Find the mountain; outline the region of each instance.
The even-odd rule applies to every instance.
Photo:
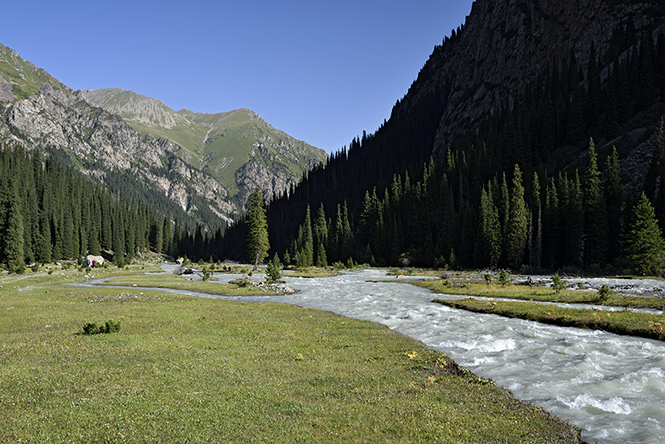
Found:
[[[244,206],[250,193],[258,186],[267,195],[280,194],[289,187],[296,184],[303,174],[326,159],[325,152],[296,139],[272,127],[251,110],[241,109],[215,114],[196,113],[186,109],[175,112],[160,101],[117,88],[84,91],[84,96],[90,104],[119,115],[132,127],[142,134],[147,134],[155,138],[169,140],[183,148],[179,154],[184,161],[215,178],[228,192],[231,199]]]
[[[271,203],[268,212],[272,248],[280,254],[299,259],[310,249],[329,262],[354,260],[376,264],[460,265],[470,267],[616,267],[621,270],[623,236],[630,222],[630,210],[643,190],[655,204],[660,223],[665,226],[665,159],[661,120],[665,111],[665,5],[662,1],[598,0],[476,0],[467,21],[436,46],[405,96],[397,101],[388,120],[373,134],[365,134],[331,157],[328,163],[312,171],[293,193]],[[227,232],[225,249],[242,256],[242,224]],[[308,209],[318,222],[312,222],[313,239],[304,237]],[[519,224],[519,237],[513,228]]]
[[[280,193],[301,177],[303,171],[325,158],[325,154],[274,130],[249,110],[210,116],[195,114],[184,110],[177,114],[155,100],[138,100],[132,92],[124,103],[142,103],[133,108],[138,121],[139,114],[148,127],[162,126],[164,134],[149,135],[144,126],[142,133],[133,128],[119,115],[89,104],[83,92],[72,90],[35,65],[22,59],[15,51],[0,44],[0,142],[9,147],[22,146],[29,150],[38,149],[51,155],[62,163],[80,170],[90,178],[131,199],[139,200],[190,225],[199,223],[212,229],[224,225],[243,215],[246,197],[258,185],[267,196]],[[234,147],[233,140],[244,148],[223,152],[218,138],[232,141],[225,146]],[[180,141],[186,148],[168,138],[183,128],[191,129],[188,134],[185,130]],[[225,166],[233,176],[222,176]],[[201,143],[196,146],[197,136]]]

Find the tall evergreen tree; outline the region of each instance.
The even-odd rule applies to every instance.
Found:
[[[478,262],[482,267],[488,265],[494,267],[498,266],[501,255],[501,229],[499,221],[498,209],[494,205],[491,192],[487,192],[484,186],[481,191],[481,195],[479,225],[479,236],[478,249],[479,253]]]
[[[309,204],[306,209],[306,214],[304,222],[299,231],[299,238],[297,243],[298,247],[297,256],[297,262],[299,267],[308,267],[313,265],[314,261],[313,233],[311,221],[311,214]]]
[[[660,275],[663,270],[665,251],[665,242],[662,236],[662,232],[658,224],[653,207],[644,193],[642,193],[641,197],[633,209],[632,220],[626,238],[626,252],[630,265],[639,273],[643,275]]]
[[[526,246],[528,227],[528,213],[525,201],[525,193],[522,181],[522,172],[516,163],[514,170],[510,195],[510,199],[509,212],[507,226],[506,251],[506,258],[509,264],[516,268],[521,264],[524,257],[524,251]]]
[[[265,203],[258,189],[256,189],[249,199],[248,206],[248,210],[246,222],[247,228],[247,250],[249,259],[254,265],[254,270],[257,270],[260,263],[268,256],[268,252],[270,248],[268,236],[268,227],[266,217]]]
[[[328,264],[327,260],[326,247],[328,243],[328,229],[325,212],[323,205],[322,203],[317,211],[317,212],[313,229],[314,241],[316,248],[315,264],[320,267],[326,267]]]
[[[9,272],[21,273],[25,270],[24,251],[24,229],[20,203],[17,188],[13,181],[10,181],[10,193],[8,202],[6,202],[6,210],[4,228],[2,235],[4,248],[3,255]]]
[[[583,192],[584,212],[585,261],[588,265],[593,264],[602,264],[606,262],[607,252],[607,216],[604,197],[601,193],[600,184],[600,173],[597,163],[597,156],[593,139],[590,139],[588,157],[589,161],[585,175],[584,188]]]
[[[565,216],[564,219],[564,225],[566,232],[566,258],[565,263],[572,265],[581,266],[583,257],[584,247],[584,211],[581,184],[578,172],[576,171],[574,180],[569,183],[567,187],[567,192],[566,205],[563,207]]]
[[[530,211],[530,226],[529,247],[530,265],[536,268],[540,268],[542,255],[542,208],[540,190],[540,182],[537,174],[535,171],[532,184]]]
[[[621,183],[621,177],[618,153],[615,146],[612,152],[606,162],[606,172],[605,197],[608,226],[608,258],[609,262],[613,262],[618,256],[621,250],[622,244],[623,220],[622,213],[623,197]]]

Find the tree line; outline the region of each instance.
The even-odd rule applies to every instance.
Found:
[[[0,226],[0,262],[11,272],[22,272],[27,264],[40,263],[77,259],[88,254],[98,255],[103,254],[122,265],[140,253],[150,250],[178,255],[182,251],[192,247],[194,240],[187,229],[167,216],[160,216],[147,205],[128,200],[121,196],[112,194],[109,190],[94,184],[70,167],[65,168],[51,157],[42,158],[38,151],[28,152],[21,148],[12,150],[0,146]]]
[[[284,196],[274,196],[267,209],[271,248],[286,262],[317,264],[352,261],[383,265],[412,264],[426,266],[573,268],[623,267],[627,255],[625,240],[640,190],[627,190],[620,169],[620,153],[607,142],[646,121],[656,121],[665,89],[665,39],[662,34],[655,36],[648,30],[638,37],[631,18],[615,30],[609,50],[601,56],[593,46],[588,60],[582,63],[572,56],[555,64],[511,102],[479,123],[475,129],[459,137],[435,159],[430,159],[433,139],[447,101],[447,83],[414,101],[408,95],[396,104],[390,119],[371,135],[365,134],[331,157],[328,163],[310,172]],[[643,188],[661,223],[665,220],[665,193],[662,188],[665,172],[662,136],[652,137],[653,157]],[[244,258],[246,227],[241,223],[229,228],[220,244],[223,253],[238,259]],[[436,70],[427,62],[414,85],[427,80]],[[594,138],[603,141],[602,149],[597,151]]]

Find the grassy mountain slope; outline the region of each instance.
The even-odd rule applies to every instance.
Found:
[[[216,178],[228,191],[231,196],[245,196],[247,186],[259,186],[265,191],[283,191],[284,187],[299,179],[305,171],[326,159],[324,152],[275,129],[250,110],[240,109],[222,113],[211,114],[195,113],[186,109],[176,112],[158,100],[117,88],[85,91],[85,96],[89,103],[121,116],[128,124],[141,133],[169,140],[183,148],[180,154],[185,161]],[[243,168],[253,162],[257,164],[252,168]]]
[[[168,213],[189,225],[199,222],[213,229],[241,215],[243,210],[231,201],[226,190],[212,177],[182,160],[178,153],[183,149],[172,142],[143,136],[133,129],[118,116],[87,104],[81,91],[74,91],[59,82],[45,71],[22,59],[15,51],[0,44],[0,142],[9,148],[22,147],[29,150],[38,150],[56,158],[61,164],[72,167],[115,192],[121,192],[130,199],[140,200],[163,214]]]
[[[44,70],[39,68],[33,64],[21,58],[17,52],[0,44],[0,100],[24,99],[38,92],[42,84],[47,84],[56,89],[60,90],[64,90],[67,88]]]

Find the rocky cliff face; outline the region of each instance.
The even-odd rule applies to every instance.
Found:
[[[434,148],[435,152],[445,149],[455,137],[473,128],[476,123],[511,100],[540,75],[553,67],[555,61],[564,61],[574,53],[581,68],[586,66],[593,43],[597,54],[603,54],[608,48],[613,30],[628,17],[633,17],[637,31],[649,23],[656,1],[561,0],[476,0],[464,26],[457,35],[435,50],[401,106],[408,106],[436,88],[449,90],[448,102],[438,129]]]
[[[269,198],[273,193],[280,194],[289,186],[299,181],[303,173],[326,159],[325,152],[292,137],[274,128],[249,109],[241,109],[215,114],[198,113],[185,109],[176,112],[158,100],[117,88],[85,91],[84,96],[89,103],[121,116],[128,124],[141,133],[146,133],[154,137],[167,139],[183,148],[177,154],[185,161],[213,177],[229,191],[229,197],[243,207],[252,191],[258,186]]]
[[[229,222],[243,213],[246,197],[257,185],[269,195],[273,192],[281,193],[289,184],[299,179],[303,171],[325,159],[325,154],[278,132],[247,110],[247,122],[252,117],[254,124],[236,127],[227,123],[224,127],[214,126],[211,118],[190,112],[176,113],[157,100],[151,99],[122,103],[113,105],[113,97],[108,96],[103,108],[91,105],[92,100],[84,93],[67,88],[47,73],[22,59],[15,51],[0,45],[0,141],[10,147],[21,145],[28,149],[39,149],[62,157],[91,177],[115,189],[146,199],[169,200],[158,204],[161,208],[178,210],[192,221],[212,225]],[[245,140],[251,135],[250,151],[238,163],[239,152],[216,150],[215,140],[230,136],[236,141]],[[183,140],[169,136],[170,130],[190,129]],[[216,115],[216,120],[224,121],[227,114]],[[148,128],[161,128],[152,135]]]

